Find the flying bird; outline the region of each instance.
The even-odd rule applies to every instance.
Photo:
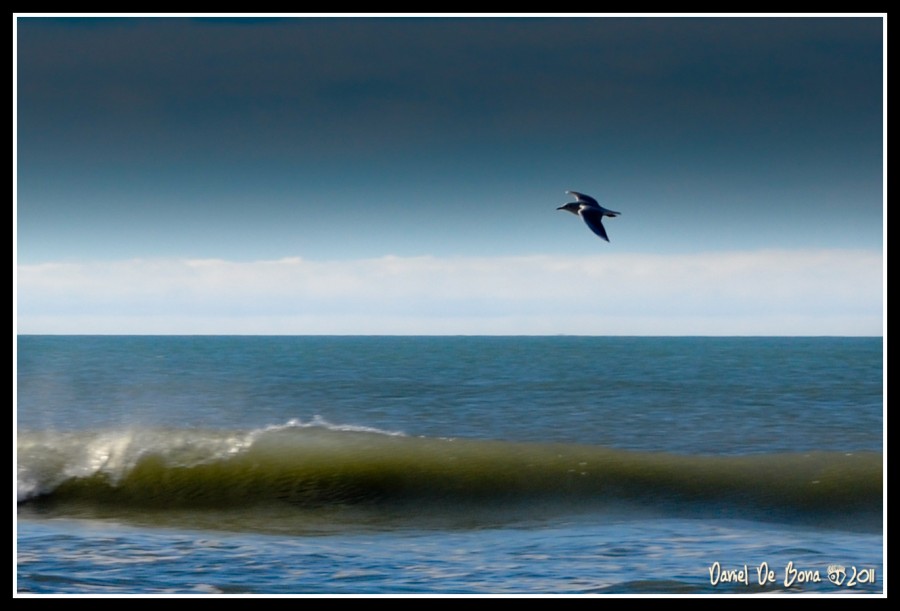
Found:
[[[597,235],[608,242],[610,242],[602,222],[603,216],[614,217],[618,216],[620,212],[610,210],[603,207],[593,198],[587,195],[573,191],[565,191],[575,197],[577,201],[569,203],[557,208],[557,210],[566,210],[581,217],[589,228]]]

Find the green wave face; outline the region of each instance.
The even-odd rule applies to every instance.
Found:
[[[692,456],[627,451],[586,445],[525,443],[409,437],[381,432],[291,424],[252,431],[219,431],[140,429],[61,433],[19,434],[17,452],[20,509],[133,514],[177,512],[208,513],[226,509],[256,510],[288,516],[293,512],[363,510],[371,514],[411,511],[447,517],[527,510],[535,513],[569,507],[599,511],[628,507],[674,515],[730,515],[749,519],[820,521],[851,519],[880,526],[882,507],[882,455],[878,453],[816,453],[737,456]]]

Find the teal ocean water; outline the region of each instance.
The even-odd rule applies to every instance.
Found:
[[[19,336],[16,368],[16,591],[41,594],[638,594],[881,593],[885,592],[883,517],[883,340],[874,338],[276,337]]]

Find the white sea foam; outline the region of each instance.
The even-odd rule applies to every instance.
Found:
[[[230,459],[251,449],[260,437],[270,433],[298,429],[308,430],[321,429],[340,432],[365,433],[395,437],[405,437],[405,433],[360,425],[331,423],[317,414],[311,420],[291,419],[284,423],[242,431],[228,431],[193,429],[130,428],[95,431],[24,433],[17,436],[17,501],[21,502],[49,493],[65,481],[102,475],[114,483],[122,480],[143,457],[153,456],[172,466],[195,466]]]
[[[354,432],[360,432],[378,434],[390,436],[398,436],[405,437],[406,433],[399,431],[390,431],[369,426],[346,424],[335,424],[328,421],[319,415],[315,415],[309,422],[304,422],[300,419],[291,419],[284,424],[265,427],[264,431],[275,430],[282,430],[292,428],[322,428],[333,431]]]

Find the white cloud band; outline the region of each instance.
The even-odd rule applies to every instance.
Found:
[[[883,263],[881,251],[771,251],[678,255],[605,254],[591,257],[528,256],[491,258],[386,257],[351,261],[311,261],[297,258],[252,262],[213,260],[149,260],[21,265],[17,268],[18,333],[283,334],[547,334],[624,335],[882,335],[883,323]]]

